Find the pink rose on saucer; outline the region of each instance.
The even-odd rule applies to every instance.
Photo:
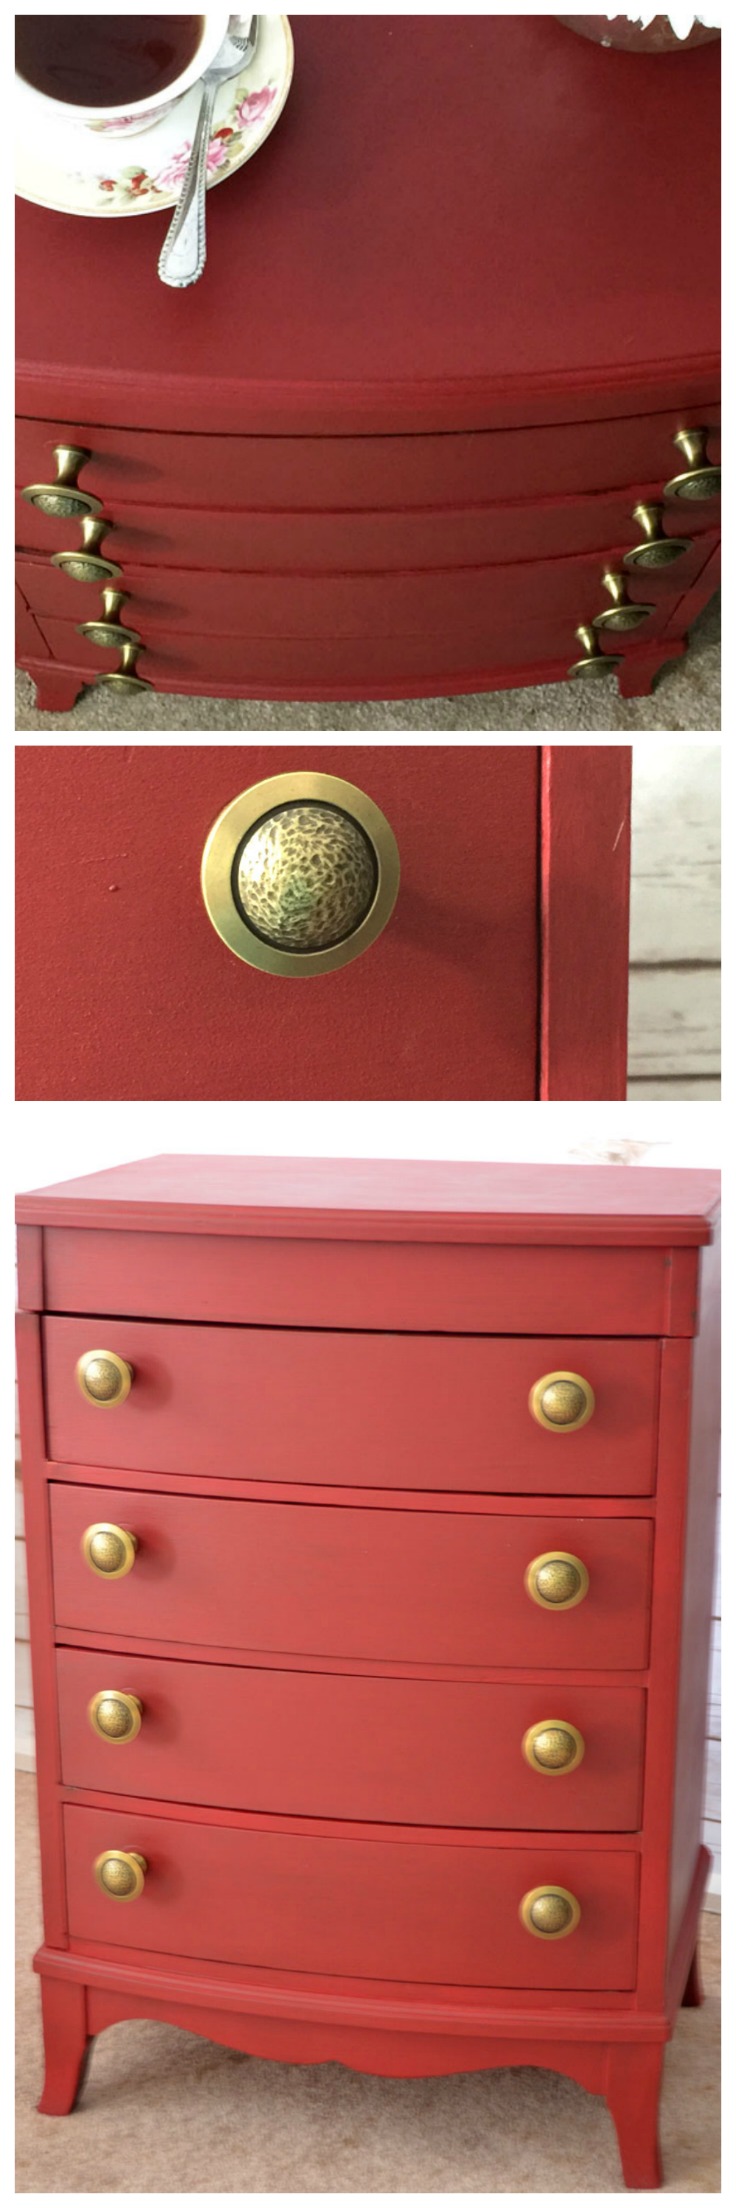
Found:
[[[236,106],[234,120],[243,128],[258,122],[268,110],[276,95],[276,86],[266,86],[261,90],[246,94]]]
[[[165,165],[157,174],[155,180],[157,188],[164,190],[170,190],[182,184],[186,173],[191,146],[191,141],[186,141],[176,151]]]

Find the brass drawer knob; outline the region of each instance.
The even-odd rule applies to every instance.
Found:
[[[94,1573],[107,1579],[125,1576],[133,1568],[138,1545],[137,1537],[125,1529],[108,1522],[97,1522],[86,1529],[82,1539],[82,1551],[85,1561]]]
[[[528,1567],[525,1576],[525,1587],[532,1600],[546,1608],[555,1610],[568,1609],[575,1606],[586,1597],[589,1586],[589,1576],[584,1563],[570,1552],[556,1550],[538,1555]]]
[[[589,624],[583,624],[577,628],[575,634],[582,647],[584,656],[572,664],[568,671],[568,676],[575,679],[596,680],[607,675],[621,664],[622,655],[602,652],[594,628]]]
[[[519,1909],[520,1918],[526,1930],[538,1937],[546,1939],[559,1939],[572,1933],[580,1922],[581,1910],[576,1897],[568,1890],[556,1885],[550,1885],[533,1888],[524,1896]]]
[[[391,917],[399,884],[399,854],[390,825],[371,799],[352,785],[328,774],[300,773],[276,776],[242,793],[223,810],[207,837],[200,870],[206,912],[218,934],[241,960],[268,972],[302,978],[346,965],[377,939]]]
[[[105,1895],[116,1900],[126,1901],[138,1898],[143,1892],[148,1865],[147,1860],[138,1852],[114,1849],[104,1851],[94,1862],[94,1873],[97,1883]]]
[[[671,479],[664,485],[664,496],[695,502],[720,497],[721,489],[721,468],[708,463],[707,456],[708,429],[701,428],[675,432],[673,441],[687,462],[687,470]]]
[[[147,689],[152,690],[153,686],[135,672],[136,664],[141,648],[140,642],[128,642],[122,642],[120,665],[118,669],[99,673],[95,678],[95,686],[106,685],[125,693]],[[121,638],[123,634],[122,629],[118,633]]]
[[[641,626],[656,609],[653,604],[634,604],[629,601],[626,577],[620,573],[606,570],[602,578],[602,584],[613,600],[613,605],[594,617],[593,626],[596,631],[609,631],[615,633],[625,633]]]
[[[641,541],[624,555],[624,565],[627,569],[636,568],[658,568],[671,565],[690,550],[692,541],[667,535],[662,526],[664,509],[661,505],[640,503],[633,509],[632,518],[637,524],[641,532]]]
[[[581,1761],[585,1751],[585,1743],[579,1730],[567,1721],[549,1719],[537,1723],[528,1729],[523,1737],[522,1752],[531,1768],[546,1775],[561,1775],[575,1769]]]
[[[595,1411],[595,1396],[592,1387],[580,1374],[566,1371],[559,1371],[545,1375],[534,1384],[529,1397],[529,1410],[537,1422],[550,1432],[567,1433],[577,1430],[589,1421]]]
[[[89,450],[61,444],[54,447],[54,454],[57,464],[57,479],[55,484],[38,483],[23,487],[22,496],[41,512],[52,517],[77,518],[87,515],[95,515],[101,513],[101,500],[78,489],[78,471],[91,457]]]
[[[114,649],[127,643],[140,646],[141,638],[137,632],[125,626],[120,620],[120,610],[129,593],[107,586],[101,592],[104,619],[77,624],[78,633],[103,648]]]
[[[82,583],[102,583],[120,577],[123,570],[111,560],[100,556],[100,547],[111,526],[107,519],[86,515],[81,522],[81,547],[77,550],[64,551],[52,555],[50,564],[54,564],[72,579]]]
[[[142,1715],[142,1704],[138,1697],[121,1690],[99,1690],[88,1703],[88,1715],[93,1729],[101,1738],[114,1743],[125,1743],[135,1738],[141,1729]]]
[[[114,1351],[96,1349],[84,1353],[77,1362],[75,1373],[78,1385],[86,1401],[98,1407],[114,1407],[123,1402],[129,1395],[133,1380],[133,1367]]]

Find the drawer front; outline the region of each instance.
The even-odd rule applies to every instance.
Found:
[[[57,1664],[63,1783],[69,1786],[207,1806],[327,1818],[466,1827],[583,1831],[631,1831],[639,1826],[645,1699],[641,1689],[547,1685],[543,1678],[520,1686],[305,1673],[60,1649]],[[550,1719],[574,1727],[584,1742],[582,1761],[568,1771],[533,1769],[522,1748],[529,1729]],[[131,1740],[101,1738],[88,1716],[92,1698],[117,1686],[142,1704],[141,1730]]]
[[[678,410],[651,414],[526,429],[389,436],[216,436],[131,430],[22,419],[17,422],[16,479],[19,486],[55,480],[54,444],[77,443],[93,455],[81,473],[81,487],[100,498],[114,521],[116,498],[145,504],[279,510],[419,507],[602,492],[607,489],[660,486],[675,473],[679,458],[671,439],[682,424]],[[697,420],[715,433],[721,414],[714,394],[713,402]],[[717,457],[717,438],[712,434],[708,453]]]
[[[135,1321],[51,1317],[44,1320],[49,1455],[55,1461],[162,1472],[339,1485],[502,1492],[635,1494],[651,1492],[655,1475],[659,1349],[658,1343],[402,1336],[166,1325]],[[588,1423],[570,1432],[545,1430],[529,1412],[529,1393],[540,1378],[557,1370],[583,1375],[595,1392],[595,1411]],[[85,1400],[74,1376],[79,1357],[102,1344],[133,1366],[133,1384],[125,1402],[103,1408]]]
[[[518,1517],[456,1512],[230,1501],[51,1482],[50,1496],[56,1624],[58,1628],[304,1658],[316,1657],[440,1665],[639,1669],[648,1663],[652,1527],[647,1520],[562,1515]],[[560,1548],[581,1558],[590,1577],[587,1597],[568,1609],[545,1608],[526,1594],[525,1574],[535,1558]],[[105,1580],[89,1569],[82,1557],[83,1533],[94,1522],[113,1522],[137,1536],[134,1570],[122,1578]]]
[[[104,546],[105,556],[124,566],[126,587],[132,570],[147,566],[165,571],[173,567],[306,574],[322,570],[343,573],[416,568],[452,568],[596,552],[603,558],[620,557],[638,538],[631,512],[641,493],[630,486],[625,490],[575,498],[483,504],[368,510],[290,511],[146,505],[115,502]],[[16,542],[23,552],[45,558],[76,545],[75,527],[42,514],[16,494]],[[693,550],[670,568],[655,572],[657,597],[674,595],[698,562],[699,541],[707,531],[713,543],[713,509],[708,503],[688,514],[686,529],[675,507],[666,509],[664,531],[694,538]],[[72,611],[78,601],[80,619],[90,618],[97,607],[94,590],[61,576],[67,595],[46,610]],[[142,597],[145,585],[139,576],[137,587]]]
[[[73,1805],[64,1809],[70,1938],[257,1967],[428,1983],[562,1989],[627,1990],[636,1982],[638,1859],[631,1851],[571,1849],[551,1839],[526,1848],[335,1836],[316,1827],[311,1833],[190,1823],[128,1811],[121,1817],[113,1802],[103,1811]],[[568,1937],[547,1942],[525,1931],[518,1909],[526,1893],[547,1881],[567,1888],[581,1904],[580,1923]],[[93,1863],[105,1849],[117,1847],[143,1855],[149,1867],[141,1897],[124,1905],[103,1894],[94,1879]]]

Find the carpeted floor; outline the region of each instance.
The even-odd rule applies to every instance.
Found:
[[[665,670],[651,696],[623,701],[613,680],[602,684],[564,683],[462,697],[364,703],[292,704],[167,695],[120,697],[103,687],[87,689],[69,714],[38,713],[33,703],[34,691],[29,678],[18,673],[16,692],[16,731],[112,732],[245,731],[271,732],[352,730],[359,734],[397,730],[517,732],[522,730],[571,732],[720,731],[719,603],[715,598],[694,624],[688,654]]]
[[[42,2080],[39,1996],[29,1957],[41,1937],[34,1779],[18,1775],[18,2051],[17,2190],[23,2193],[218,2192],[622,2192],[613,2124],[602,2100],[556,2074],[528,2069],[478,2073],[437,2080],[389,2081],[352,2073],[335,2064],[310,2067],[256,2061],[168,2026],[129,2021],[105,2032],[95,2044],[79,2108],[66,2121],[40,2117],[34,2111]],[[682,2011],[666,2059],[661,2126],[666,2193],[719,2191],[718,2139],[719,1917],[706,1914],[701,1927],[706,1999],[702,2008]]]

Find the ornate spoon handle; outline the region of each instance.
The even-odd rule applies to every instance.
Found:
[[[183,288],[196,281],[202,274],[206,257],[205,207],[207,158],[209,150],[211,125],[217,85],[205,83],[199,116],[180,197],[159,257],[158,272],[162,281],[173,287]]]

